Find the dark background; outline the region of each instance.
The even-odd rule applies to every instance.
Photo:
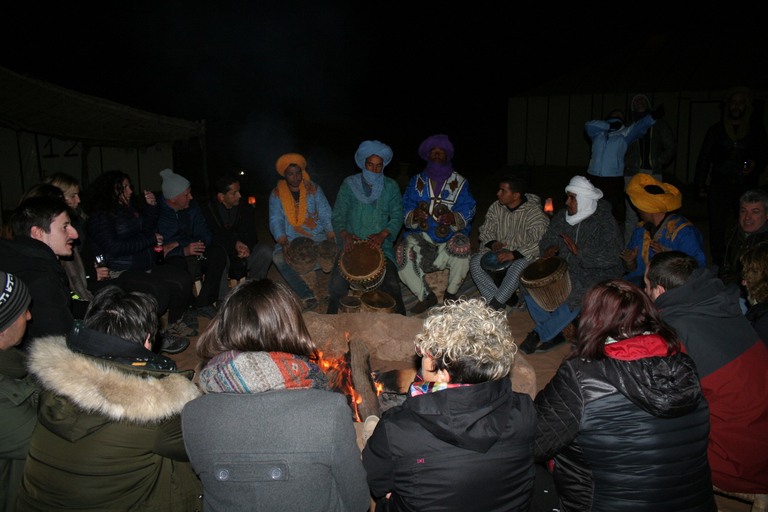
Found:
[[[724,27],[704,24],[702,15],[717,21],[720,13],[688,12],[685,7],[663,6],[660,13],[651,5],[607,4],[557,6],[550,2],[509,3],[501,7],[467,1],[459,5],[340,2],[262,2],[163,1],[122,3],[27,3],[10,9],[2,15],[2,66],[68,88],[159,114],[206,122],[209,175],[243,166],[253,178],[249,186],[272,186],[277,178],[273,163],[283,152],[300,152],[308,158],[310,172],[335,182],[356,171],[353,154],[361,140],[380,139],[393,147],[396,156],[387,174],[397,174],[397,163],[410,162],[412,175],[424,165],[416,153],[420,141],[434,133],[447,133],[456,147],[455,168],[465,175],[497,169],[506,163],[507,98],[612,54],[611,64],[622,66],[622,52],[651,35],[670,33],[700,37]]]

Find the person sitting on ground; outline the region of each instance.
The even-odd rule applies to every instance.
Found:
[[[396,300],[396,313],[406,315],[405,311],[393,246],[403,223],[403,201],[397,183],[384,175],[384,169],[391,161],[393,157],[392,148],[377,140],[369,140],[361,143],[355,154],[355,161],[362,172],[346,178],[340,187],[332,213],[332,221],[334,232],[338,234],[337,243],[341,249],[349,249],[355,241],[366,240],[370,248],[381,249],[385,257],[384,277],[380,289]],[[333,268],[329,283],[329,303],[327,313],[334,314],[338,312],[340,299],[349,293],[349,282],[340,274],[338,260]]]
[[[626,191],[641,220],[635,229],[627,248],[620,255],[630,273],[624,278],[640,287],[643,283],[643,278],[648,263],[654,255],[662,252],[676,250],[693,256],[702,268],[707,265],[703,245],[702,233],[686,218],[674,212],[682,206],[682,194],[675,186],[658,181],[650,175],[641,173],[634,176],[627,186]]]
[[[69,208],[63,201],[46,197],[33,197],[25,200],[15,209],[11,217],[13,240],[0,239],[0,269],[21,279],[28,288],[33,300],[31,308],[32,320],[29,325],[22,346],[27,347],[27,340],[48,335],[64,335],[71,330],[74,319],[72,308],[71,292],[65,270],[60,264],[59,258],[72,256],[74,241],[78,236],[69,219]]]
[[[156,510],[184,512],[201,508],[201,486],[188,461],[181,434],[180,414],[184,404],[200,395],[192,379],[193,371],[178,371],[173,360],[152,352],[151,341],[157,328],[157,304],[152,296],[111,286],[97,292],[83,320],[66,336],[53,336],[37,339],[30,348],[29,369],[43,384],[37,425],[33,433],[30,450],[16,502],[18,512],[72,509],[83,510]]]
[[[216,179],[216,195],[202,208],[206,223],[213,236],[213,243],[222,247],[226,250],[229,260],[229,267],[227,275],[230,279],[239,280],[246,277],[256,279],[266,278],[272,260],[271,255],[272,249],[268,244],[258,242],[254,208],[246,202],[242,202],[240,179],[234,174],[227,174]],[[224,293],[228,293],[228,288]]]
[[[734,227],[726,241],[725,248],[725,257],[723,265],[720,269],[718,276],[726,285],[742,284],[742,266],[741,259],[744,254],[761,242],[768,241],[768,193],[760,189],[752,189],[742,195],[739,201],[740,208],[738,224]]]
[[[757,245],[741,256],[743,282],[748,292],[748,298],[751,305],[746,313],[746,316],[764,343],[768,344],[768,241]]]
[[[691,256],[678,251],[670,251],[655,256],[651,261],[645,278],[646,292],[653,300],[663,319],[674,328],[687,352],[696,364],[704,395],[710,407],[709,457],[712,473],[712,482],[724,491],[768,494],[768,407],[768,349],[742,313],[739,303],[739,292],[736,286],[727,286],[715,277],[712,269],[698,268],[698,262]]]
[[[390,505],[384,510],[455,511],[477,510],[488,511],[527,511],[532,494],[534,473],[532,445],[535,428],[535,412],[530,396],[512,391],[509,375],[517,351],[504,314],[486,306],[482,299],[453,301],[431,310],[422,331],[415,339],[416,353],[422,357],[424,370],[433,370],[432,377],[425,372],[425,381],[414,382],[404,405],[385,411],[363,450],[363,461],[372,495],[381,500],[377,506]]]
[[[153,193],[145,190],[144,197],[146,202],[142,212],[137,208],[129,177],[121,171],[114,170],[103,173],[89,187],[86,194],[89,217],[86,225],[93,253],[103,255],[109,263],[110,279],[100,281],[97,289],[109,285],[119,285],[128,290],[151,294],[158,302],[158,316],[168,311],[167,329],[160,333],[161,351],[172,354],[181,352],[189,346],[189,340],[185,337],[197,335],[197,331],[184,323],[182,316],[192,299],[192,280],[187,272],[171,265],[158,264],[153,249],[164,241],[162,236],[155,233],[160,207]]]
[[[351,411],[344,396],[331,391],[327,377],[316,363],[318,354],[305,325],[298,302],[286,285],[265,279],[246,281],[237,286],[225,300],[218,315],[199,339],[198,354],[207,362],[200,374],[200,385],[206,394],[186,405],[181,416],[185,443],[193,468],[200,477],[204,490],[204,509],[208,511],[361,511],[369,510],[370,500],[352,423]]]
[[[543,308],[529,295],[525,296],[528,311],[536,324],[520,347],[521,352],[528,355],[534,352],[547,352],[567,342],[562,331],[578,316],[583,295],[591,286],[605,279],[621,277],[622,267],[619,255],[624,242],[617,223],[611,213],[610,205],[602,199],[602,192],[581,176],[574,176],[565,189],[567,195],[566,208],[556,213],[539,244],[543,260],[557,255],[566,261],[572,286],[571,292],[560,306],[550,313]]]
[[[306,171],[306,160],[302,155],[295,153],[281,155],[276,164],[277,173],[284,177],[272,192],[269,198],[269,224],[271,233],[277,243],[272,258],[280,274],[305,303],[305,309],[312,310],[317,304],[317,298],[305,281],[291,266],[286,259],[286,253],[291,241],[299,237],[307,237],[318,243],[327,240],[336,241],[332,223],[332,210],[321,187],[311,180]]]
[[[221,282],[226,278],[228,258],[224,248],[213,243],[213,237],[206,223],[200,206],[192,197],[190,181],[168,169],[159,172],[162,179],[162,194],[157,199],[160,209],[156,232],[162,236],[166,264],[177,267],[189,273],[194,279],[204,277],[201,288],[196,299],[196,309],[193,313],[185,314],[184,321],[190,328],[197,329],[197,316],[213,318],[217,312],[215,304],[217,300],[223,300],[228,288]]]
[[[603,510],[675,512],[716,511],[707,457],[709,410],[700,385],[693,360],[686,354],[674,330],[662,320],[649,297],[633,284],[620,280],[609,280],[596,285],[585,294],[578,329],[578,338],[570,355],[561,365],[555,376],[537,396],[535,401],[538,417],[535,452],[537,463],[554,459],[554,479],[563,512]]]
[[[521,273],[530,263],[539,257],[539,243],[549,225],[549,219],[542,210],[540,197],[527,193],[527,181],[515,178],[502,178],[497,195],[498,200],[492,204],[479,231],[480,251],[471,257],[470,264],[471,275],[480,292],[490,307],[499,310],[504,310],[507,304],[514,306],[518,301],[517,290]],[[497,253],[495,259],[502,265],[506,262],[510,262],[500,285],[496,285],[493,278],[481,265],[484,256],[491,251]]]
[[[29,292],[23,282],[11,274],[0,271],[0,511],[11,511],[19,484],[21,480],[29,448],[32,432],[37,422],[37,412],[39,392],[39,385],[32,375],[28,373],[25,354],[16,347],[22,340],[28,321],[31,317],[29,310],[31,299]]]
[[[413,177],[406,188],[403,197],[404,222],[406,231],[396,251],[399,277],[419,301],[410,310],[412,314],[420,314],[437,303],[437,297],[424,278],[425,274],[449,268],[449,274],[443,300],[455,300],[461,286],[469,271],[471,222],[476,212],[476,202],[470,191],[468,180],[455,171],[453,165],[454,147],[447,135],[439,134],[428,137],[421,143],[418,152],[419,156],[428,163],[424,171]]]

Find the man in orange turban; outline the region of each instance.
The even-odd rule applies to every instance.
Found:
[[[674,212],[682,206],[682,194],[674,185],[660,182],[648,174],[640,173],[633,177],[627,186],[626,192],[641,221],[637,224],[627,249],[620,254],[629,272],[626,279],[642,287],[644,274],[648,264],[655,254],[674,250],[683,252],[695,258],[702,268],[706,265],[702,234],[693,224],[684,217]]]
[[[305,310],[315,309],[318,302],[313,292],[303,279],[286,261],[284,254],[291,241],[299,237],[307,237],[317,242],[335,239],[331,218],[332,210],[320,186],[311,181],[306,171],[307,161],[301,154],[289,153],[281,156],[276,163],[276,170],[283,178],[269,196],[269,222],[270,230],[277,243],[273,257],[273,263],[286,281],[305,303]]]

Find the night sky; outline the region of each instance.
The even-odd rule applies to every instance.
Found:
[[[498,9],[482,3],[464,2],[458,10],[435,4],[406,5],[353,2],[242,2],[160,1],[151,3],[47,4],[29,2],[3,15],[1,66],[68,88],[160,114],[206,122],[211,173],[241,165],[259,176],[272,173],[275,159],[289,150],[304,153],[320,172],[346,175],[356,171],[352,156],[360,141],[377,138],[393,146],[396,160],[422,165],[415,151],[423,138],[435,133],[448,133],[456,147],[455,168],[468,174],[505,165],[507,98],[573,70],[591,59],[619,50],[628,41],[657,33],[699,30],[686,12],[667,12],[663,22],[637,22],[630,9],[597,13],[540,2],[513,3]]]

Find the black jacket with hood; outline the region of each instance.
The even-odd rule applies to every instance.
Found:
[[[554,477],[563,511],[647,511],[652,512],[715,511],[707,453],[709,426],[709,408],[703,397],[693,360],[683,353],[666,356],[645,356],[642,339],[658,336],[648,335],[613,343],[618,350],[626,349],[621,359],[609,356],[600,360],[569,359],[563,362],[554,378],[535,399],[538,421],[535,450],[536,461],[555,459]]]
[[[535,433],[535,412],[530,396],[512,392],[509,378],[469,386],[452,388],[416,396],[409,396],[403,405],[385,412],[363,451],[363,460],[372,494],[378,498],[392,491],[391,510],[404,511],[527,511],[533,487],[533,437]]]

